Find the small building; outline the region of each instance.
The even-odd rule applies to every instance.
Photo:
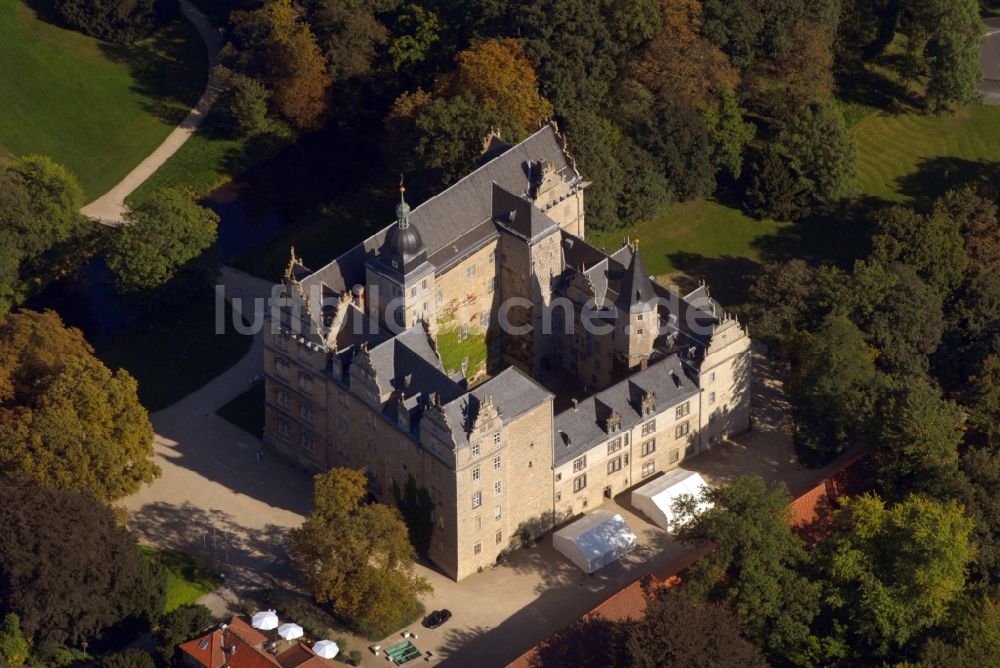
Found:
[[[702,491],[709,487],[699,473],[683,469],[674,469],[633,491],[631,495],[632,505],[643,513],[655,524],[666,531],[672,531],[674,520],[674,505],[680,497],[687,495],[700,498]],[[710,504],[698,503],[699,512],[708,508]]]
[[[592,573],[617,560],[634,549],[638,539],[620,515],[606,510],[595,510],[553,534],[553,547],[588,574]]]

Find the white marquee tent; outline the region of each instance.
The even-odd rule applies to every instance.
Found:
[[[690,495],[699,498],[703,489],[709,486],[698,473],[682,469],[675,469],[633,491],[631,495],[631,502],[634,507],[642,512],[658,526],[668,531],[672,531],[673,507],[675,502],[681,495]],[[711,504],[700,503],[696,509],[700,512],[706,510]]]
[[[553,534],[553,544],[556,549],[587,573],[592,573],[613,562],[629,552],[635,547],[637,538],[620,515],[604,510],[595,510]]]

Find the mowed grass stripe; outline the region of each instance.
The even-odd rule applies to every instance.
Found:
[[[0,0],[0,143],[9,154],[43,153],[51,156],[77,174],[89,201],[106,192],[158,146],[196,101],[205,83],[204,46],[192,25],[180,18],[151,38],[133,46],[110,45],[46,22],[21,0]]]

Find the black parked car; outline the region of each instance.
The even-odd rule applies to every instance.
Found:
[[[448,621],[452,617],[452,613],[446,609],[441,609],[443,610],[434,611],[425,617],[422,623],[425,628],[432,629],[436,629]]]

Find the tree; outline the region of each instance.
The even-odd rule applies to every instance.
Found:
[[[1000,354],[992,354],[985,358],[980,371],[972,377],[969,407],[971,427],[981,445],[994,450],[1000,448]]]
[[[42,484],[89,492],[104,501],[113,501],[136,491],[160,473],[153,460],[153,432],[145,410],[138,401],[135,380],[123,369],[113,374],[96,357],[78,329],[65,328],[56,313],[24,311],[0,317],[0,439],[0,472],[18,472]]]
[[[804,217],[820,206],[831,203],[846,193],[854,173],[855,151],[853,140],[845,125],[841,112],[830,102],[812,103],[782,127],[763,155],[763,162],[758,162],[747,198],[748,204],[756,214],[782,218]]]
[[[965,242],[965,246],[971,269],[987,272],[1000,273],[1000,219],[996,202],[970,186],[950,191],[936,201],[934,207],[935,214],[946,216],[957,223]]]
[[[973,448],[962,455],[960,462],[961,474],[957,480],[955,497],[963,506],[967,515],[973,522],[973,542],[976,548],[974,561],[970,570],[973,579],[988,586],[1000,583],[1000,497],[995,493],[1000,487],[1000,453],[992,450]]]
[[[880,417],[876,425],[874,456],[877,480],[884,496],[889,499],[901,499],[908,493],[922,493],[937,498],[952,484],[958,469],[958,447],[962,439],[964,416],[959,406],[952,401],[943,399],[939,390],[924,375],[898,379],[878,404],[876,412]]]
[[[763,645],[771,658],[780,657],[794,663],[816,656],[821,650],[819,641],[812,635],[810,626],[818,611],[818,586],[800,573],[808,558],[801,539],[791,532],[788,512],[792,498],[784,484],[769,486],[759,477],[741,476],[731,483],[717,488],[704,490],[699,499],[682,499],[677,508],[679,525],[675,532],[676,537],[685,543],[712,544],[715,549],[692,566],[686,587],[693,595],[728,604],[750,638]],[[696,512],[699,504],[711,504],[706,511]]]
[[[709,136],[713,145],[711,161],[718,171],[726,169],[734,180],[739,179],[742,173],[745,147],[755,138],[755,127],[744,120],[744,113],[734,94],[726,92],[722,96],[720,109],[707,108],[704,110]]]
[[[396,35],[391,41],[389,51],[394,69],[403,72],[413,72],[420,64],[432,57],[432,48],[441,38],[441,25],[437,14],[417,4],[408,4],[399,13],[394,31]]]
[[[834,298],[837,307],[847,314],[865,333],[870,344],[878,350],[876,361],[879,368],[887,373],[921,376],[927,372],[928,356],[936,351],[942,339],[945,326],[941,296],[921,279],[912,268],[898,263],[887,267],[876,261],[857,261],[850,279],[842,284]]]
[[[970,543],[972,524],[955,502],[939,502],[914,495],[889,508],[878,496],[867,494],[846,501],[835,517],[837,530],[829,540],[829,553],[824,567],[830,586],[827,603],[834,609],[848,631],[850,646],[860,653],[884,657],[892,651],[906,647],[909,642],[944,619],[950,606],[961,594],[965,585],[965,570],[973,555]]]
[[[280,113],[298,128],[314,128],[327,108],[327,96],[332,81],[326,70],[326,64],[315,37],[307,23],[300,20],[290,0],[273,0],[264,8],[268,17],[268,36],[264,44],[266,59],[263,76],[271,91],[273,103]]]
[[[178,645],[190,639],[212,625],[213,620],[211,611],[203,605],[197,604],[184,604],[166,614],[161,621],[156,636],[156,644],[159,653],[165,663],[169,664],[174,655]]]
[[[958,222],[950,217],[941,213],[924,216],[910,208],[902,206],[894,206],[880,213],[877,218],[877,229],[872,239],[874,258],[887,265],[896,262],[908,265],[943,297],[948,296],[960,283],[969,263]]]
[[[964,606],[954,630],[949,633],[945,637],[933,638],[926,644],[921,654],[921,664],[935,668],[978,668],[992,664],[1000,654],[1000,605],[987,598]]]
[[[966,405],[974,405],[975,401],[970,394],[970,377],[980,373],[988,356],[992,354],[1000,354],[1000,275],[992,272],[974,271],[969,273],[948,302],[946,317],[946,327],[943,343],[935,354],[934,364],[936,375],[949,389],[966,395]]]
[[[459,53],[456,59],[457,67],[454,73],[440,78],[437,85],[438,95],[468,94],[497,114],[508,116],[520,132],[509,138],[514,141],[519,140],[531,132],[553,113],[552,105],[538,93],[538,78],[519,43],[512,39],[483,41]]]
[[[900,25],[922,60],[921,64],[928,74],[926,100],[929,108],[934,111],[952,109],[962,106],[975,98],[981,78],[979,45],[983,37],[983,31],[977,0],[909,0],[903,3],[904,15]]]
[[[12,666],[24,665],[29,658],[30,646],[22,631],[18,615],[12,612],[8,612],[0,623],[0,659],[5,665]]]
[[[379,48],[388,42],[388,30],[375,15],[386,8],[392,2],[357,2],[353,0],[308,0],[304,3],[309,9],[310,23],[324,52],[329,72],[334,82],[365,75],[371,72]]]
[[[725,95],[734,93],[740,78],[738,72],[730,65],[728,57],[700,34],[702,8],[699,0],[680,0],[680,2],[662,2],[663,27],[649,43],[644,46],[638,59],[632,65],[630,74],[660,102],[681,100],[695,108],[719,109]]]
[[[314,510],[301,527],[290,531],[288,549],[294,566],[319,602],[329,604],[334,613],[352,620],[357,625],[377,629],[376,635],[385,635],[405,623],[420,608],[416,596],[430,590],[430,585],[422,578],[414,574],[414,553],[406,526],[395,509],[377,503],[365,505],[366,479],[360,471],[342,468],[335,468],[316,476],[313,499]]]
[[[617,75],[626,44],[615,38],[603,12],[617,3],[600,3],[589,0],[540,0],[528,2],[519,2],[510,9],[513,17],[512,34],[519,35],[526,51],[541,79],[542,93],[561,114],[598,109],[607,96],[611,83]]]
[[[627,625],[627,645],[631,666],[638,668],[655,668],[661,666],[675,666],[731,668],[763,668],[769,665],[758,647],[744,637],[737,619],[726,608],[719,605],[697,601],[666,587],[651,588],[646,581],[643,590],[646,606],[643,616],[637,622]]]
[[[271,94],[264,85],[255,79],[246,75],[221,66],[217,68],[216,75],[226,88],[221,106],[227,111],[241,137],[252,137],[268,131],[273,125],[273,121],[268,117],[268,101]]]
[[[29,155],[18,158],[9,165],[8,169],[22,184],[28,197],[33,215],[25,219],[19,235],[21,246],[27,256],[35,257],[57,245],[68,241],[82,233],[83,227],[91,223],[78,212],[84,203],[83,190],[72,173],[46,156],[38,155]]]
[[[155,668],[156,664],[152,655],[145,651],[138,649],[128,649],[120,653],[113,654],[103,657],[100,663],[101,668]]]
[[[25,634],[39,641],[78,644],[83,640],[92,639],[103,629],[139,611],[148,599],[146,594],[134,600],[135,584],[143,558],[133,537],[118,524],[115,513],[88,494],[43,487],[34,482],[8,478],[0,487],[0,611],[17,613]]]
[[[156,0],[55,0],[54,7],[60,18],[70,27],[86,34],[106,41],[130,43],[149,35],[160,23]]]
[[[783,340],[802,328],[809,328],[814,310],[821,306],[818,302],[818,271],[801,259],[765,263],[753,280],[749,288],[749,302],[747,307],[751,321],[754,325],[755,338],[763,340],[770,346],[780,345]]]
[[[796,422],[795,440],[801,456],[809,463],[826,461],[843,451],[851,441],[866,429],[871,415],[877,376],[872,353],[861,332],[851,321],[842,315],[832,314],[825,319],[822,327],[814,334],[802,333],[791,343],[793,368],[786,386]]]
[[[182,268],[189,266],[215,242],[219,218],[214,212],[193,202],[192,193],[183,189],[164,188],[155,191],[145,200],[124,214],[126,223],[112,238],[107,256],[107,262],[114,275],[115,286],[123,293],[133,293],[162,287],[174,278]]]

